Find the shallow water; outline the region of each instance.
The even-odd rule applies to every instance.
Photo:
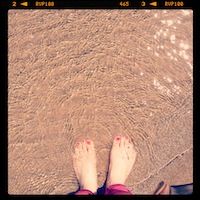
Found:
[[[192,11],[172,10],[168,11],[159,10],[60,10],[9,10],[9,64],[8,68],[9,74],[8,108],[9,120],[9,139],[8,155],[9,179],[9,194],[64,194],[76,190],[78,186],[71,162],[71,154],[75,142],[84,138],[90,138],[94,141],[98,155],[98,175],[99,187],[104,183],[108,164],[109,153],[115,134],[129,135],[138,152],[136,163],[127,181],[129,188],[137,193],[151,193],[157,182],[166,179],[172,184],[192,181],[192,70],[193,66],[192,53]],[[188,156],[186,164],[184,156]],[[182,169],[185,173],[180,175]]]

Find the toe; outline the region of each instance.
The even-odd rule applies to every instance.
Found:
[[[132,144],[128,150],[128,154],[132,156],[133,160],[135,160],[137,155],[137,152],[134,147],[133,144]]]
[[[94,149],[94,145],[93,141],[88,139],[87,141],[86,139],[86,143],[87,151],[93,151]]]
[[[132,145],[133,145],[130,140],[131,139],[126,136],[125,139],[125,146],[127,149],[131,149]]]
[[[74,155],[78,156],[80,152],[81,145],[79,141],[77,144],[76,142],[75,149],[75,154]]]
[[[124,147],[125,145],[125,137],[123,136],[122,135],[120,143],[120,147]]]
[[[82,144],[82,151],[83,153],[87,151],[87,144],[85,140],[83,140],[81,144]]]
[[[72,153],[72,157],[73,161],[75,161],[77,157],[76,153]]]
[[[127,147],[130,143],[129,144],[129,140],[128,136],[125,136],[124,143],[125,146]]]
[[[135,157],[137,154],[137,152],[133,145],[132,146],[131,151],[133,155],[134,153]]]
[[[121,138],[120,134],[118,137],[117,135],[114,139],[113,143],[113,147],[119,147],[121,139]]]

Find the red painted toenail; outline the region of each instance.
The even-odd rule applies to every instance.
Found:
[[[87,139],[87,144],[91,144],[92,143],[88,140]]]
[[[78,144],[77,142],[75,146],[78,147],[80,143],[79,141]]]

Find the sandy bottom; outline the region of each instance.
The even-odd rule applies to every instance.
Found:
[[[118,134],[127,135],[131,138],[138,152],[136,163],[127,181],[127,187],[136,194],[152,194],[159,181],[166,180],[171,184],[181,184],[192,182],[193,170],[193,162],[192,153],[193,149],[192,88],[193,84],[192,75],[193,66],[192,53],[192,11],[173,10],[34,10],[9,10],[9,37],[8,41],[9,53],[8,79],[9,83],[8,94],[8,137],[9,141],[8,152],[8,194],[64,194],[74,191],[79,187],[73,170],[71,154],[75,141],[85,138],[93,139],[97,150],[98,178],[99,188],[104,183],[108,164],[108,157],[114,136]]]

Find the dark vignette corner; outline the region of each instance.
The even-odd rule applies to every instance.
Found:
[[[8,107],[7,103],[8,97],[7,99],[8,89],[8,67],[7,69],[8,63],[7,55],[8,51],[7,39],[8,27],[8,23],[7,19],[8,14],[8,10],[4,8],[3,10],[1,6],[0,12],[1,22],[0,41],[1,47],[0,58],[1,64],[0,83],[2,91],[1,92],[0,99],[1,103],[1,107],[0,111],[2,115],[1,119],[2,124],[1,135],[0,133],[1,148],[0,152],[2,161],[1,162],[1,176],[0,174],[1,180],[1,184],[0,189],[1,197],[3,194],[3,196],[7,194],[7,187],[8,163],[8,156],[7,152],[8,138],[8,134],[7,136],[8,130],[7,124],[8,120]]]

